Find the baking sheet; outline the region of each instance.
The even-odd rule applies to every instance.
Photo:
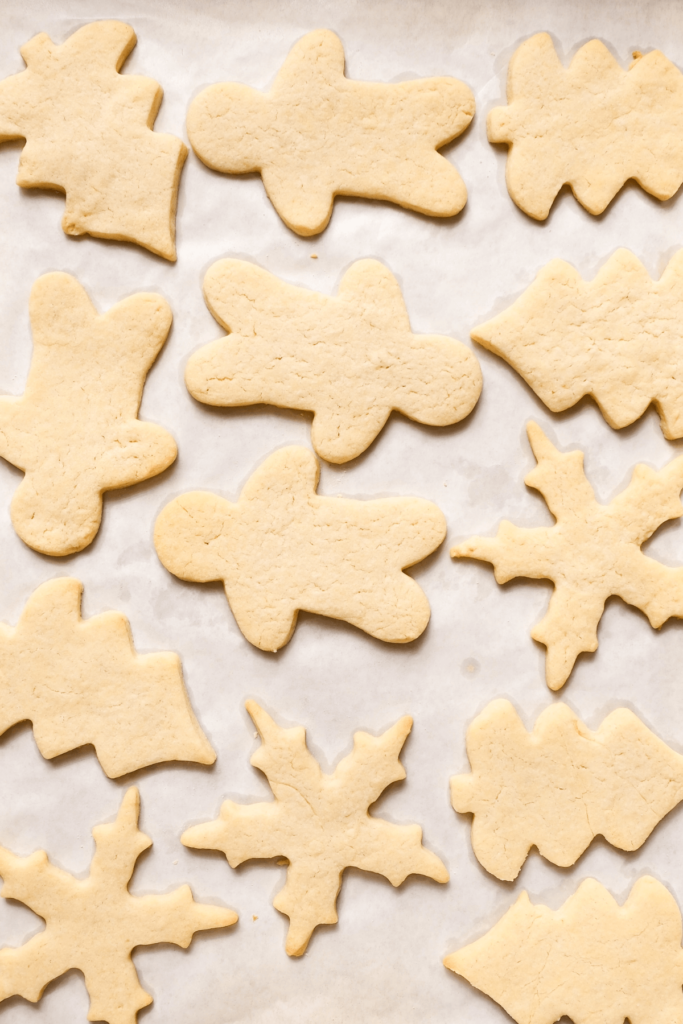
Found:
[[[182,177],[178,217],[178,262],[174,266],[132,245],[62,235],[63,198],[55,193],[20,190],[14,182],[21,143],[0,146],[0,390],[21,394],[32,353],[27,304],[32,281],[49,270],[75,273],[101,311],[140,289],[166,296],[176,317],[170,339],[149,376],[140,415],[171,429],[179,445],[179,460],[159,478],[106,496],[102,529],[92,546],[71,558],[49,559],[26,548],[11,529],[7,506],[22,474],[0,461],[0,621],[15,624],[30,593],[46,579],[72,574],[84,582],[84,616],[115,608],[129,617],[138,651],[178,650],[195,712],[219,755],[215,767],[159,765],[115,782],[107,779],[89,747],[49,762],[38,754],[28,723],[0,738],[0,843],[22,856],[42,847],[56,864],[83,878],[93,852],[92,825],[113,818],[128,784],[142,790],[141,826],[155,845],[140,858],[131,888],[134,893],[165,892],[188,881],[198,899],[228,904],[241,914],[237,927],[196,937],[188,952],[169,945],[140,949],[133,957],[143,985],[155,999],[139,1020],[169,1024],[351,1024],[440,1024],[456,1020],[485,1024],[508,1020],[502,1009],[441,966],[442,956],[486,932],[524,890],[555,909],[590,875],[623,900],[636,878],[647,871],[666,884],[683,907],[683,809],[674,810],[638,852],[626,855],[598,839],[572,870],[556,868],[532,853],[515,884],[497,882],[478,865],[470,848],[469,821],[449,808],[448,776],[467,769],[465,728],[493,697],[511,698],[528,727],[550,702],[563,699],[594,729],[615,706],[630,706],[670,747],[683,752],[682,622],[653,631],[643,615],[612,598],[599,628],[600,651],[580,659],[565,690],[553,696],[544,683],[544,650],[528,637],[551,595],[550,584],[521,581],[499,588],[488,565],[449,559],[449,545],[473,533],[493,533],[502,517],[528,527],[552,522],[542,499],[522,484],[534,462],[523,427],[533,417],[560,447],[585,450],[587,474],[603,502],[624,488],[637,461],[661,468],[682,446],[664,440],[652,409],[632,427],[614,433],[588,399],[564,415],[552,416],[508,366],[478,348],[485,386],[478,407],[463,424],[443,430],[420,426],[395,414],[372,448],[349,465],[322,467],[320,493],[354,496],[417,495],[437,502],[450,528],[442,549],[411,571],[430,599],[433,619],[423,637],[408,646],[383,644],[346,624],[302,613],[292,641],[276,655],[260,652],[241,636],[219,585],[186,585],[165,572],[151,546],[154,517],[172,497],[198,486],[234,499],[255,467],[276,447],[309,443],[310,416],[263,407],[238,410],[204,408],[189,397],[181,377],[188,354],[222,333],[202,302],[201,283],[208,266],[224,255],[250,259],[292,283],[333,295],[344,272],[358,258],[383,260],[400,280],[414,331],[468,339],[470,330],[512,302],[551,258],[564,257],[590,278],[617,247],[628,246],[656,278],[683,240],[683,197],[661,204],[630,183],[601,217],[592,217],[565,191],[544,224],[528,219],[510,200],[504,185],[505,150],[486,143],[485,113],[504,100],[507,61],[524,37],[548,29],[566,60],[590,37],[602,38],[626,68],[632,51],[658,48],[683,68],[683,7],[673,2],[374,1],[180,0],[4,0],[0,41],[0,77],[23,69],[18,47],[40,30],[61,44],[77,27],[99,17],[131,22],[139,41],[123,70],[155,77],[166,91],[156,128],[185,137],[185,112],[192,97],[211,82],[234,79],[265,90],[298,37],[315,28],[334,28],[345,45],[349,78],[388,81],[450,73],[471,85],[478,105],[474,124],[448,151],[470,190],[467,208],[451,221],[432,220],[385,203],[341,198],[324,235],[302,240],[279,221],[257,175],[235,178],[212,173],[191,152]],[[270,800],[266,779],[248,763],[258,744],[243,702],[255,697],[283,724],[305,724],[311,749],[327,771],[350,749],[354,730],[382,731],[407,712],[416,722],[403,754],[408,779],[389,788],[374,810],[397,823],[420,822],[426,844],[445,860],[452,877],[447,887],[414,876],[397,890],[379,876],[348,870],[339,901],[339,925],[319,928],[299,961],[283,952],[287,920],[271,907],[286,870],[269,863],[251,863],[234,872],[221,854],[185,850],[178,836],[190,824],[216,816],[222,799]],[[88,1001],[80,974],[69,972],[34,1006],[16,997],[0,1005],[1,1024],[86,1021]],[[0,944],[20,945],[42,926],[22,905],[0,901]],[[683,563],[683,526],[662,528],[647,549],[667,564]]]

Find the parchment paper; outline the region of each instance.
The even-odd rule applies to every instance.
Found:
[[[505,150],[486,143],[485,113],[504,99],[507,62],[523,38],[549,30],[566,60],[588,39],[599,36],[626,67],[633,51],[658,48],[683,68],[683,7],[673,2],[437,0],[280,0],[86,0],[3,0],[0,77],[23,70],[18,47],[41,30],[59,42],[90,19],[117,18],[132,23],[140,41],[123,70],[155,77],[166,91],[156,128],[183,136],[187,103],[205,85],[227,79],[267,89],[294,42],[309,30],[327,26],[341,34],[351,78],[390,81],[452,73],[476,92],[477,117],[466,135],[447,149],[470,190],[465,212],[450,221],[433,220],[386,203],[341,199],[323,236],[299,239],[279,221],[257,175],[236,179],[211,172],[190,153],[180,187],[176,266],[131,245],[65,237],[60,228],[64,199],[56,193],[21,190],[14,182],[21,143],[0,146],[0,390],[21,394],[32,352],[26,301],[35,278],[57,268],[77,275],[101,311],[140,289],[162,292],[175,312],[171,337],[148,378],[140,415],[172,430],[181,451],[176,465],[149,483],[107,495],[101,532],[90,548],[68,559],[44,558],[25,547],[12,530],[7,506],[22,474],[0,461],[0,621],[15,624],[32,590],[49,578],[73,574],[85,583],[84,615],[115,608],[129,617],[138,651],[178,650],[194,709],[219,756],[215,767],[161,765],[115,782],[107,779],[89,747],[49,762],[38,755],[28,723],[0,738],[0,843],[21,855],[45,848],[55,863],[83,877],[93,852],[92,825],[113,818],[127,785],[137,784],[142,794],[141,826],[155,844],[140,860],[131,890],[161,893],[189,881],[197,899],[221,901],[240,912],[238,927],[196,938],[188,952],[169,945],[138,950],[134,958],[143,985],[155,998],[139,1021],[172,1024],[426,1024],[504,1022],[503,1010],[442,967],[442,956],[486,932],[525,888],[534,900],[557,908],[587,875],[595,877],[623,901],[635,879],[647,871],[667,884],[683,907],[683,810],[675,810],[636,854],[625,854],[597,840],[572,870],[557,869],[532,854],[515,884],[500,883],[481,870],[470,849],[469,818],[456,816],[449,804],[448,776],[467,769],[464,738],[470,720],[494,697],[510,697],[529,726],[552,700],[565,700],[593,729],[613,707],[629,706],[674,749],[683,751],[682,624],[674,621],[655,633],[641,614],[612,599],[600,625],[598,654],[581,657],[565,690],[553,697],[544,682],[544,650],[528,637],[551,595],[550,585],[522,581],[499,588],[488,565],[450,560],[449,544],[472,533],[493,533],[502,517],[529,526],[552,522],[542,500],[522,483],[534,463],[523,428],[533,417],[561,447],[585,450],[588,476],[604,502],[624,487],[639,460],[660,468],[682,448],[664,440],[652,409],[632,427],[615,433],[588,400],[564,415],[553,417],[507,365],[477,348],[486,383],[477,409],[463,424],[449,429],[426,429],[395,414],[370,450],[346,467],[322,466],[320,493],[354,496],[417,495],[436,501],[446,514],[450,533],[441,550],[412,571],[431,601],[432,621],[422,638],[407,646],[384,644],[345,624],[302,613],[293,641],[276,655],[262,653],[242,638],[219,585],[185,585],[162,569],[152,546],[152,522],[165,503],[185,490],[204,487],[234,500],[255,466],[280,445],[309,443],[310,416],[265,407],[230,411],[203,407],[189,398],[181,376],[189,353],[223,333],[204,306],[200,284],[209,265],[224,255],[250,259],[292,283],[333,294],[346,267],[362,256],[384,260],[401,282],[414,331],[459,337],[512,302],[551,258],[564,257],[590,278],[617,247],[630,247],[656,277],[683,241],[683,197],[661,204],[630,183],[601,217],[592,217],[565,191],[545,223],[534,222],[514,207],[504,185]],[[222,799],[270,800],[267,782],[248,762],[257,744],[243,701],[254,696],[282,723],[306,725],[311,749],[328,771],[350,748],[354,730],[383,731],[405,712],[415,717],[404,755],[407,780],[392,787],[374,809],[394,822],[422,824],[425,843],[446,861],[452,877],[447,887],[415,877],[397,890],[379,876],[346,871],[337,926],[320,928],[300,961],[283,952],[287,920],[270,905],[286,869],[260,862],[232,871],[222,855],[185,850],[178,837],[187,825],[216,816]],[[1,1024],[85,1022],[89,1003],[80,975],[73,972],[51,986],[37,1007],[15,997],[0,1006]],[[21,945],[42,923],[21,905],[0,900],[0,944]],[[683,527],[662,528],[648,550],[670,565],[683,563]]]

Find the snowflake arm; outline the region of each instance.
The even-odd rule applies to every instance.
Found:
[[[597,629],[604,610],[605,601],[601,594],[592,594],[557,585],[551,596],[547,613],[531,630],[532,638],[546,646],[546,680],[550,689],[559,690],[567,680],[579,654],[585,652],[594,652],[598,646]]]

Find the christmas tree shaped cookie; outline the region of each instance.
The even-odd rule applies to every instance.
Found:
[[[27,139],[20,160],[17,182],[20,186],[54,189],[66,193],[66,207],[62,223],[65,233],[132,241],[170,260],[175,260],[175,211],[180,172],[188,150],[178,137],[151,131],[162,99],[162,89],[153,79],[117,73],[138,40],[131,26],[118,21],[98,21],[81,27],[60,47],[42,32],[20,48],[27,70],[0,81],[0,142],[18,138]]]
[[[205,298],[215,318],[233,333],[199,349],[187,363],[186,384],[195,399],[212,405],[235,406],[262,403],[314,412],[312,439],[317,454],[338,464],[360,455],[378,435],[394,408],[421,423],[442,427],[462,420],[474,407],[481,391],[481,371],[473,354],[462,344],[448,337],[413,335],[398,282],[387,268],[375,260],[358,261],[345,273],[336,299],[290,285],[251,263],[225,259],[213,265],[205,277]]]
[[[82,973],[90,999],[89,1020],[116,1024],[135,1024],[138,1010],[152,1003],[152,997],[141,987],[130,955],[135,947],[169,942],[187,949],[196,931],[226,927],[238,921],[235,912],[216,906],[195,903],[188,885],[163,895],[132,896],[127,890],[138,856],[153,844],[138,828],[139,800],[138,790],[131,787],[125,795],[115,822],[93,828],[96,850],[87,879],[77,879],[51,863],[43,850],[21,858],[0,846],[0,874],[4,881],[1,895],[22,902],[45,920],[45,928],[21,947],[0,949],[0,1001],[17,994],[32,1002],[38,1001],[48,983],[74,967]]]
[[[565,867],[573,865],[597,834],[619,849],[631,851],[642,845],[658,822],[683,799],[683,757],[657,738],[632,711],[622,707],[609,714],[595,732],[588,729],[564,703],[546,707],[529,734],[509,700],[493,700],[467,729],[467,747],[472,773],[451,778],[451,798],[454,809],[461,813],[473,812],[472,845],[478,860],[493,876],[512,881],[518,874],[533,844],[550,862]]]
[[[187,121],[188,136],[195,152],[209,167],[229,174],[259,171],[268,195],[283,221],[300,236],[322,232],[330,219],[335,195],[351,195],[391,201],[407,208],[442,218],[455,215],[464,207],[468,193],[456,169],[436,151],[463,132],[474,115],[474,99],[469,88],[454,78],[441,77],[390,84],[351,81],[344,76],[344,49],[334,32],[322,30],[308,33],[292,48],[268,95],[236,83],[220,83],[203,90],[190,104]]]
[[[13,527],[26,544],[45,555],[66,555],[81,550],[93,541],[101,521],[103,491],[132,485],[161,473],[175,460],[178,449],[166,429],[137,419],[145,377],[165,341],[172,319],[170,308],[161,296],[139,292],[99,316],[77,279],[65,273],[50,273],[39,278],[32,288],[29,307],[34,339],[34,350],[25,392],[22,397],[0,397],[0,456],[26,473],[10,504]]]
[[[341,887],[343,870],[350,866],[383,875],[396,887],[410,874],[421,874],[440,882],[448,881],[448,872],[438,857],[421,845],[422,831],[418,825],[399,826],[368,814],[368,809],[391,783],[406,777],[398,756],[413,724],[407,715],[379,737],[357,731],[352,752],[339,763],[332,775],[324,774],[307,748],[304,728],[281,729],[253,700],[246,705],[263,743],[250,762],[265,774],[276,799],[267,803],[237,804],[227,800],[222,806],[219,820],[191,827],[181,837],[187,847],[222,850],[233,868],[251,858],[287,857],[287,884],[275,898],[273,906],[291,919],[285,948],[290,957],[303,954],[317,925],[337,923],[336,900]]]
[[[276,651],[290,641],[299,609],[348,621],[381,640],[397,643],[412,641],[426,629],[430,614],[429,603],[417,583],[401,571],[420,561],[437,548],[446,534],[445,517],[433,503],[418,498],[391,498],[369,501],[322,497],[316,494],[320,467],[312,453],[303,447],[286,447],[274,453],[252,474],[236,504],[207,491],[182,494],[163,509],[156,522],[153,540],[162,565],[181,579],[197,582],[222,580],[233,613],[246,639],[263,650]]]
[[[624,1024],[625,1019],[638,1024],[672,1024],[683,1019],[683,950],[681,946],[681,913],[673,897],[661,883],[647,875],[636,881],[626,902],[620,907],[604,887],[591,878],[584,881],[573,896],[556,912],[543,905],[532,905],[526,891],[486,936],[445,958],[444,965],[498,1002],[517,1024],[553,1024],[565,1015],[576,1024]]]
[[[683,74],[657,49],[644,56],[634,52],[634,62],[626,72],[601,41],[594,39],[581,47],[565,70],[547,33],[540,33],[525,41],[513,55],[508,69],[507,106],[493,109],[487,117],[488,141],[510,146],[505,175],[510,196],[526,214],[544,221],[562,185],[569,184],[577,200],[592,214],[601,214],[628,179],[635,179],[641,187],[659,199],[669,199],[683,183]]]
[[[642,553],[641,546],[663,522],[683,516],[679,495],[683,486],[683,455],[676,458],[658,472],[642,464],[635,467],[630,485],[607,506],[599,505],[583,470],[583,452],[559,453],[535,423],[528,424],[527,431],[538,465],[525,479],[527,485],[540,491],[557,522],[552,528],[521,529],[504,520],[495,538],[474,537],[452,548],[453,557],[470,557],[493,563],[498,584],[520,576],[554,581],[555,588],[546,617],[532,631],[532,637],[547,646],[546,677],[549,688],[557,691],[567,681],[579,652],[597,650],[597,629],[607,598],[613,594],[644,612],[653,627],[658,628],[670,617],[683,617],[683,568],[670,568]]]
[[[551,411],[559,413],[572,406],[588,393],[594,398],[608,424],[617,429],[630,425],[654,402],[665,438],[676,439],[683,437],[683,250],[674,255],[659,281],[653,281],[640,261],[629,251],[621,248],[607,261],[593,281],[584,281],[572,265],[556,259],[541,270],[534,282],[513,305],[472,332],[473,339],[509,362]]]
[[[136,655],[127,618],[113,611],[83,621],[80,616],[82,584],[76,579],[60,578],[44,583],[31,596],[15,630],[0,623],[0,735],[20,721],[31,720],[38,750],[48,759],[91,742],[106,774],[113,778],[161,761],[182,760],[212,764],[216,756],[195,719],[184,688],[179,656],[170,652]]]

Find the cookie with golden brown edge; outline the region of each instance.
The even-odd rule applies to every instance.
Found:
[[[452,217],[464,207],[468,193],[457,170],[436,151],[463,132],[474,115],[474,98],[469,88],[455,78],[443,77],[389,84],[351,81],[344,76],[344,51],[340,39],[331,31],[321,30],[308,33],[293,47],[268,94],[237,83],[218,83],[202,91],[191,103],[187,119],[188,136],[195,153],[212,169],[232,174],[259,171],[267,193],[282,220],[299,235],[314,235],[324,230],[330,218],[335,195],[351,195],[391,201],[412,210],[438,217]]]
[[[344,274],[336,298],[293,286],[251,263],[227,258],[213,265],[205,276],[204,294],[212,314],[231,334],[202,347],[188,361],[185,377],[189,392],[199,401],[216,406],[238,406],[261,403],[313,412],[312,441],[317,454],[330,462],[343,463],[358,456],[374,441],[394,409],[419,422],[442,427],[463,420],[476,405],[482,386],[481,370],[473,353],[461,343],[449,337],[413,334],[397,279],[381,262],[369,259],[358,261]]]

